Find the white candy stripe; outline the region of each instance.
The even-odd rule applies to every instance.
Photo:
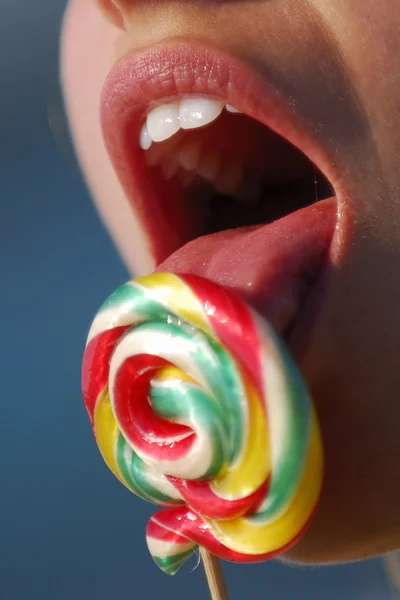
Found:
[[[198,351],[199,340],[190,339],[185,340],[172,334],[166,336],[165,333],[157,330],[157,323],[153,329],[148,328],[144,331],[140,328],[130,331],[119,343],[113,355],[110,365],[110,370],[109,379],[110,387],[114,385],[115,374],[116,370],[130,357],[139,354],[147,354],[164,358],[169,361],[191,377],[201,385],[211,396],[212,394],[207,381],[195,362],[191,360],[191,355]],[[204,352],[208,351],[205,344]]]
[[[144,466],[144,473],[148,482],[160,492],[169,497],[176,500],[181,500],[182,498],[180,493],[164,475],[157,472],[146,464]]]
[[[128,304],[116,308],[115,306],[106,309],[98,313],[98,314],[93,322],[89,332],[86,345],[88,345],[91,340],[101,333],[116,328],[116,327],[133,325],[139,322],[143,321],[143,317],[134,313],[128,309]]]
[[[287,453],[289,440],[287,433],[287,425],[291,420],[291,408],[288,401],[286,375],[285,365],[282,365],[282,361],[273,343],[270,341],[274,339],[274,332],[260,318],[256,317],[258,330],[262,336],[261,353],[261,361],[262,367],[264,396],[267,402],[267,417],[269,425],[269,429],[271,453],[271,471],[274,472],[281,460],[281,456]]]
[[[174,388],[174,381],[168,380],[164,380],[162,381],[152,381],[152,388]],[[226,436],[225,430],[222,425],[216,421],[214,421],[213,426],[214,430],[219,428],[218,436],[220,439]],[[188,422],[183,419],[179,423],[192,427],[195,431],[199,431],[202,427],[194,421]],[[188,391],[192,388],[197,389],[195,388],[201,389],[201,386],[195,384],[190,382],[185,382],[185,387]]]
[[[147,535],[146,539],[149,550],[152,556],[164,558],[180,554],[184,552],[192,550],[194,548],[195,544],[191,542],[184,544],[174,544],[170,542],[166,542],[152,537]]]
[[[143,466],[143,472],[146,479],[150,485],[156,489],[161,493],[173,499],[180,500],[181,496],[179,492],[164,475],[156,472],[145,464]],[[127,440],[124,449],[124,458],[127,465],[131,465],[132,462],[133,452],[129,445]]]

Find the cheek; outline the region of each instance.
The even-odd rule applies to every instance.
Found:
[[[95,3],[87,0],[73,0],[69,4],[64,18],[61,41],[61,76],[66,108],[68,115],[71,133],[79,162],[93,198],[101,216],[108,228],[109,232],[129,269],[136,274],[141,274],[152,270],[153,265],[144,236],[116,176],[103,143],[99,113],[101,91],[108,73],[115,62],[125,51],[125,41],[118,29],[107,21]]]

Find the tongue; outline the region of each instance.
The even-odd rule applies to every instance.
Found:
[[[315,284],[328,260],[330,247],[335,228],[337,203],[333,197],[302,209],[267,225],[227,230],[193,240],[173,254],[157,268],[157,270],[200,275],[218,283],[234,291],[269,320],[272,326],[281,333],[285,333],[292,324],[306,295]]]

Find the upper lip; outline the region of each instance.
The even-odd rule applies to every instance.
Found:
[[[199,42],[193,44],[180,39],[174,39],[128,54],[116,64],[109,75],[103,89],[101,108],[101,120],[106,147],[128,198],[146,234],[154,261],[158,264],[187,241],[185,237],[186,217],[183,213],[182,203],[174,205],[173,199],[165,206],[149,184],[147,170],[139,143],[140,128],[150,107],[189,94],[206,95],[220,98],[263,124],[290,142],[308,157],[333,185],[337,199],[339,211],[343,216],[345,206],[342,199],[342,182],[330,152],[321,139],[314,135],[312,128],[301,120],[287,100],[251,67],[218,49]]]

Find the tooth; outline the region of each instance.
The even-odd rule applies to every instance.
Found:
[[[226,105],[225,107],[227,111],[231,113],[235,113],[242,114],[242,112],[234,106],[227,104]]]
[[[143,150],[148,150],[152,144],[152,140],[148,132],[147,128],[147,124],[145,123],[142,128],[140,134],[140,145]]]
[[[180,129],[179,116],[179,100],[170,104],[161,105],[152,110],[147,117],[147,130],[150,137],[154,142],[161,142],[171,137]]]
[[[198,97],[181,98],[179,113],[180,125],[182,129],[192,129],[201,127],[214,121],[222,112],[224,105],[223,101],[208,98]]]
[[[215,186],[220,193],[230,195],[234,195],[240,188],[242,182],[243,176],[243,165],[233,163],[225,165],[219,174],[215,182]]]
[[[169,161],[167,160],[161,164],[161,168],[165,179],[170,180],[177,172],[179,168],[179,164],[177,162],[173,161]]]
[[[175,153],[175,157],[178,161],[181,166],[188,171],[195,171],[199,163],[201,150],[201,146],[197,143],[187,143],[181,146]]]
[[[220,165],[220,157],[218,154],[208,153],[201,157],[200,163],[196,170],[199,175],[204,179],[210,182],[214,182],[216,179],[219,171]]]

